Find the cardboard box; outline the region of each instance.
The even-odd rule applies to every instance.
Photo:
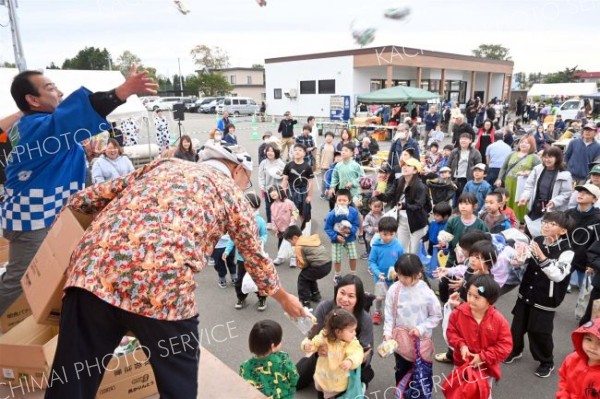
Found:
[[[600,318],[600,299],[595,299],[597,300],[594,300],[592,307],[591,319]]]
[[[91,215],[87,215],[72,211],[70,208],[64,208],[49,231],[46,237],[24,275],[21,282],[24,292],[33,314],[37,321],[42,324],[50,324],[57,325],[60,318],[63,290],[66,279],[65,273],[68,268],[71,256],[87,228],[93,219]]]
[[[31,315],[31,309],[28,303],[24,294],[22,294],[5,312],[0,318],[0,333],[6,333],[10,330],[15,326],[25,319]]]
[[[9,254],[9,241],[2,237],[0,237],[0,266],[4,263],[8,262]]]
[[[26,391],[44,389],[47,384],[50,371],[56,349],[58,329],[57,327],[37,324],[33,316],[31,316],[0,337],[0,381],[15,387],[21,384]]]
[[[140,399],[148,397],[158,392],[154,375],[148,359],[141,348],[135,351],[119,357],[114,357],[107,366],[104,376],[97,394],[97,399]]]

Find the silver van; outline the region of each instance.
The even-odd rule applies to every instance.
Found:
[[[217,112],[221,114],[226,111],[231,115],[252,115],[259,112],[260,107],[253,99],[246,97],[225,97],[219,104],[217,107]]]

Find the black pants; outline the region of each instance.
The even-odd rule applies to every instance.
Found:
[[[318,266],[310,266],[305,268],[299,273],[297,283],[298,295],[301,302],[309,301],[311,296],[311,295],[319,293],[319,289],[317,281],[318,280],[327,276],[330,272],[333,264],[329,261],[327,264]]]
[[[222,260],[222,256],[225,251],[225,247],[221,248],[215,248],[213,251],[212,257],[215,263],[214,267],[217,272],[220,279],[225,279],[228,271],[231,276],[235,276],[236,272],[235,251],[232,251],[226,259],[226,263]]]
[[[528,333],[529,344],[530,350],[534,359],[543,365],[554,366],[553,349],[554,347],[552,335],[553,331],[554,312],[545,311],[526,304],[523,300],[518,299],[512,312],[514,317],[511,326],[511,330],[513,341],[513,354],[518,354],[522,352],[524,348],[524,335]]]
[[[265,208],[267,220],[266,219],[267,223],[271,223],[272,222],[271,217],[271,207],[272,201],[268,193],[265,192],[263,196],[263,199],[265,204]]]
[[[485,179],[493,188],[495,182],[498,178],[501,168],[488,168],[487,175]]]
[[[590,299],[588,305],[584,314],[579,323],[580,326],[586,323],[591,320],[591,316],[593,304],[594,300],[600,299],[600,288],[598,288],[594,287],[591,292],[590,295]]]
[[[86,290],[69,287],[63,300],[59,339],[51,375],[60,375],[62,380],[54,379],[45,394],[45,399],[94,399],[109,361],[113,358],[112,354],[126,332],[131,331],[140,341],[153,370],[160,395],[162,399],[197,398],[198,384],[198,371],[200,354],[198,328],[198,317],[177,321],[165,321],[142,316],[122,310],[105,302]]]
[[[242,292],[241,288],[243,279],[246,273],[246,270],[244,266],[244,262],[242,261],[237,261],[237,280],[236,280],[234,285],[236,293],[237,299],[239,300],[243,300],[247,298],[248,294]],[[258,299],[263,298],[263,296],[257,294]]]
[[[395,374],[396,386],[400,381],[413,367],[414,363],[409,361],[405,359],[401,356],[396,353],[394,353],[396,367],[395,365]]]
[[[455,193],[455,197],[453,203],[453,207],[458,210],[458,199],[462,193],[467,182],[467,178],[464,178],[460,177],[462,178],[457,178],[455,179],[455,183],[457,187],[457,189]]]

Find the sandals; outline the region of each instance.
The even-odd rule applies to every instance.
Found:
[[[447,352],[443,352],[434,355],[434,359],[438,362],[443,363],[452,363],[453,361],[453,360],[447,357]]]

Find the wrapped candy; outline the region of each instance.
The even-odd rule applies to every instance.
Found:
[[[256,0],[257,4],[261,7],[263,7],[267,5],[267,4],[266,0]]]
[[[339,233],[344,236],[349,235],[351,230],[352,225],[351,224],[348,220],[344,220],[340,222],[339,222],[334,225],[334,231]]]
[[[438,241],[448,243],[452,241],[454,237],[454,235],[445,231],[441,231],[438,235]]]
[[[402,20],[409,16],[410,14],[410,8],[406,7],[402,8],[390,8],[385,10],[384,13],[384,17],[389,19],[398,20]]]
[[[381,343],[377,348],[377,352],[382,358],[386,358],[387,357],[395,352],[398,346],[397,342],[395,340],[391,339]]]
[[[190,10],[184,2],[183,0],[174,0],[174,3],[176,7],[181,14],[186,15],[190,12]]]
[[[389,267],[387,277],[390,280],[395,281],[397,277],[397,274],[395,270],[394,266],[390,266],[392,267]]]
[[[351,25],[352,36],[357,44],[363,47],[373,42],[375,38],[376,29],[372,27],[368,27],[360,28],[354,27],[354,21]]]
[[[525,263],[532,255],[530,246],[528,244],[521,242],[515,242],[515,252],[511,263],[514,265],[521,265]]]

